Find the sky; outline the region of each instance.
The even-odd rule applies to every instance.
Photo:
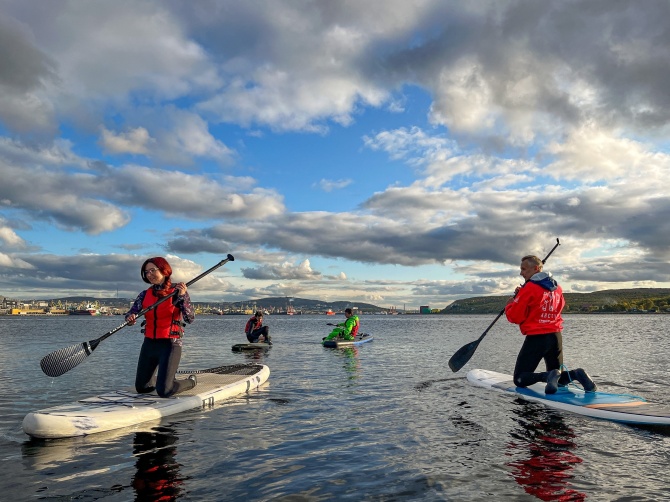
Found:
[[[670,173],[670,2],[605,0],[577,1],[312,0],[82,1],[0,0],[0,297],[44,300],[76,295],[133,298],[145,287],[139,269],[146,258],[163,255],[171,263],[176,281],[188,281],[232,254],[235,259],[188,288],[194,302],[234,302],[281,296],[417,309],[421,304],[441,309],[457,298],[511,294],[520,282],[519,261],[526,253],[544,257],[560,238],[560,245],[545,265],[567,292],[670,286],[670,201],[667,178]]]

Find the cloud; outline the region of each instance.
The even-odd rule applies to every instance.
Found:
[[[36,254],[26,255],[23,260],[17,256],[10,256],[0,253],[0,266],[20,269],[18,274],[6,274],[3,281],[8,289],[18,291],[22,295],[38,294],[34,297],[60,297],[76,295],[96,296],[103,298],[134,298],[148,286],[141,280],[140,267],[146,258],[157,255],[164,256],[173,268],[173,281],[188,282],[203,272],[203,267],[190,260],[170,254],[155,252],[145,256],[122,254],[82,254],[75,256],[61,256],[50,254]],[[221,291],[234,290],[234,286],[220,276],[220,269],[192,284],[193,294],[203,297],[220,298]]]
[[[670,166],[670,158],[667,154],[651,150],[650,146],[628,138],[622,137],[615,132],[593,126],[588,126],[573,130],[561,143],[554,142],[547,146],[547,152],[557,159],[547,166],[547,171],[551,176],[568,180],[578,180],[584,183],[595,183],[601,181],[612,181],[637,178],[636,173],[643,173],[652,180],[658,179]]]
[[[212,159],[222,164],[229,164],[235,157],[235,152],[211,134],[207,123],[199,115],[169,106],[160,110],[137,109],[125,116],[128,123],[140,123],[144,125],[133,128],[126,132],[116,134],[103,126],[100,141],[101,146],[110,154],[140,154],[145,156],[157,165],[181,166],[188,167],[196,165],[199,159]]]
[[[0,252],[0,267],[11,269],[16,269],[20,271],[33,268],[29,263],[19,258],[13,257],[7,254]]]
[[[7,15],[0,15],[0,96],[0,121],[11,130],[21,134],[33,135],[43,133],[50,135],[55,133],[56,127],[53,115],[53,105],[45,95],[45,85],[58,82],[55,61],[42,51],[36,44],[28,27]]]
[[[0,240],[2,244],[4,249],[23,249],[27,248],[25,240],[20,237],[13,229],[6,225],[4,220],[0,216]]]
[[[26,166],[24,168],[29,175],[31,166],[55,168],[75,167],[84,170],[91,168],[89,159],[81,157],[72,152],[72,142],[65,139],[56,140],[46,145],[32,145],[19,141],[5,137],[0,137],[0,158],[9,164]]]
[[[0,186],[0,199],[3,205],[19,209],[31,214],[36,218],[45,218],[68,230],[79,229],[87,233],[94,235],[121,227],[130,220],[127,212],[103,200],[97,200],[87,195],[86,187],[95,183],[91,174],[80,174],[72,176],[65,176],[61,173],[41,168],[34,168],[29,174],[19,166],[9,165],[0,161],[0,169],[3,174],[3,182]]]
[[[151,153],[159,162],[172,165],[192,165],[195,158],[209,158],[226,164],[234,158],[234,152],[219,140],[213,137],[208,128],[208,124],[198,115],[188,112],[173,109],[169,109],[168,113],[164,114],[162,126],[156,132],[157,144]]]
[[[104,180],[105,190],[109,197],[121,203],[163,211],[168,214],[179,214],[191,219],[256,218],[264,218],[283,214],[284,208],[280,195],[271,190],[257,188],[246,194],[233,191],[205,175],[193,175],[182,172],[147,168],[135,165],[129,165],[116,170]]]
[[[143,154],[148,153],[148,143],[152,141],[147,130],[141,126],[124,133],[115,134],[104,127],[102,127],[100,142],[104,150],[110,153],[116,154],[120,153]]]
[[[353,183],[353,180],[349,179],[332,180],[322,179],[316,184],[315,182],[314,186],[320,187],[323,191],[328,192],[345,188]]]
[[[70,272],[77,257],[59,257],[36,236],[39,225],[55,225],[54,236],[109,235],[124,249],[168,249],[188,275],[199,267],[191,260],[234,251],[251,264],[239,272],[264,284],[253,289],[210,277],[212,295],[224,284],[232,294],[303,291],[341,279],[367,299],[491,294],[508,287],[502,277],[516,276],[519,255],[546,252],[558,235],[564,243],[551,265],[585,291],[593,284],[648,284],[667,281],[670,197],[664,189],[669,166],[666,140],[670,118],[667,79],[670,5],[652,0],[636,11],[624,3],[463,2],[459,3],[390,1],[301,3],[279,0],[268,5],[233,1],[189,3],[128,1],[100,4],[49,2],[33,10],[23,2],[10,0],[0,6],[0,250],[4,268],[22,267],[31,273],[7,279],[12,285],[38,289],[48,272],[48,288],[94,290],[105,285]],[[269,145],[309,146],[314,134],[325,146],[347,134],[362,138],[361,150],[341,158],[349,172],[359,172],[347,212],[324,211],[326,196],[298,205],[295,193],[313,186],[328,192],[348,187],[354,182],[314,171],[289,189],[279,183],[284,157],[268,158]],[[351,280],[350,263],[399,265],[408,276],[418,267],[442,267],[456,279],[376,283]],[[130,227],[160,242],[143,245],[121,229]],[[311,268],[322,260],[336,262],[334,276]],[[116,257],[102,258],[102,250],[81,262],[105,261],[113,271]],[[72,244],[79,249],[98,249],[96,241]],[[98,147],[87,140],[99,134]]]
[[[167,6],[160,3],[125,1],[116,4],[75,6],[64,4],[54,5],[40,12],[20,13],[22,17],[27,15],[35,38],[48,54],[59,61],[59,75],[63,83],[58,91],[71,97],[94,101],[103,96],[117,96],[121,103],[133,93],[149,92],[163,99],[174,99],[200,88],[214,85],[219,81],[208,61],[206,53],[201,46],[187,35],[186,28]],[[54,23],[49,11],[57,11],[59,23]]]
[[[243,274],[247,279],[280,280],[305,280],[321,278],[322,273],[312,270],[309,260],[305,260],[297,265],[286,262],[276,265],[267,265],[255,268],[241,268]]]
[[[378,132],[375,136],[363,136],[364,143],[369,149],[387,152],[392,160],[406,160],[408,164],[416,166],[444,158],[451,155],[453,150],[457,148],[454,142],[443,137],[431,136],[417,126],[409,128],[401,128],[394,130]]]
[[[493,6],[426,2],[419,7],[401,2],[371,2],[358,6],[339,2],[298,7],[289,2],[277,2],[270,8],[243,3],[207,4],[191,9],[168,3],[130,1],[85,7],[59,3],[37,12],[21,9],[18,2],[4,6],[6,46],[13,49],[4,56],[6,85],[20,93],[5,101],[6,110],[34,111],[38,122],[51,122],[54,111],[83,115],[83,106],[94,107],[102,117],[104,96],[113,96],[115,106],[132,108],[141,103],[172,102],[187,95],[198,100],[194,109],[216,121],[281,130],[327,131],[328,124],[351,125],[360,109],[405,102],[402,87],[419,86],[435,98],[429,113],[434,124],[444,125],[457,134],[524,147],[534,141],[560,137],[566,131],[592,121],[611,124],[634,124],[638,130],[664,128],[668,120],[668,93],[662,82],[669,57],[662,49],[666,36],[663,21],[670,8],[663,2],[652,2],[633,16],[625,7],[580,9],[581,2],[538,7],[528,0]],[[648,33],[658,33],[652,44]],[[59,23],[51,22],[57,13]]]
[[[6,140],[0,142],[0,169],[4,180],[0,187],[0,204],[22,210],[33,218],[50,220],[68,231],[79,229],[93,235],[118,229],[130,222],[130,213],[120,205],[140,207],[172,214],[183,213],[194,219],[215,218],[260,218],[283,213],[284,207],[280,196],[272,190],[256,188],[247,193],[238,193],[234,177],[228,177],[225,186],[208,176],[129,165],[117,168],[104,164],[93,164],[72,154],[67,144],[54,146],[48,149],[34,149]],[[248,178],[241,178],[239,187],[250,185]],[[34,165],[24,167],[27,162]]]

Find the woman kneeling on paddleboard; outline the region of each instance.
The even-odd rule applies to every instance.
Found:
[[[563,386],[574,380],[578,381],[587,392],[596,392],[597,386],[582,368],[563,372],[562,335],[563,320],[561,314],[565,302],[562,289],[549,273],[542,272],[543,262],[536,256],[530,255],[522,258],[520,268],[520,274],[525,280],[524,284],[516,288],[515,296],[508,301],[505,310],[506,317],[511,323],[518,324],[525,339],[517,358],[513,377],[515,385],[519,387],[526,387],[538,382],[546,382],[545,394],[555,394],[559,386]],[[543,358],[545,362],[546,372],[534,372]]]
[[[167,260],[161,257],[155,257],[146,260],[141,268],[141,278],[152,286],[139,294],[130,310],[124,316],[129,325],[135,324],[137,313],[176,291],[179,293],[170,300],[164,301],[148,312],[143,323],[144,341],[141,348],[137,368],[135,385],[137,393],[149,393],[155,390],[160,397],[168,397],[193,388],[197,382],[195,375],[190,375],[186,380],[176,380],[175,377],[182,353],[182,341],[185,323],[191,324],[195,318],[194,310],[189,297],[186,284],[180,283],[173,285],[170,279],[172,270]],[[158,371],[155,380],[156,368]]]

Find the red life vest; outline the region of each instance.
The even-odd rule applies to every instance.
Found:
[[[253,331],[262,327],[262,323],[258,323],[258,317],[257,319],[255,315],[248,320],[246,325],[245,328],[245,334],[249,334]]]
[[[350,335],[354,337],[357,335],[359,328],[360,322],[358,316],[353,316],[355,319],[355,324],[351,331]]]
[[[145,314],[146,323],[144,329],[145,337],[154,339],[179,338],[183,336],[182,314],[180,309],[172,304],[172,300],[167,300]],[[153,293],[153,288],[149,288],[146,292],[142,305],[143,309],[147,308],[156,303],[160,299]],[[167,291],[169,295],[174,289]]]

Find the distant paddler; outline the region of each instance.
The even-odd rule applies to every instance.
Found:
[[[352,308],[345,308],[345,315],[346,319],[345,322],[336,324],[328,323],[327,324],[335,327],[329,335],[322,340],[324,341],[328,341],[336,338],[346,340],[353,341],[359,330],[360,324],[359,317],[353,314]]]
[[[269,334],[269,326],[263,326],[263,311],[257,311],[247,322],[245,328],[245,333],[249,343],[263,343],[265,342],[272,346],[271,338]]]

